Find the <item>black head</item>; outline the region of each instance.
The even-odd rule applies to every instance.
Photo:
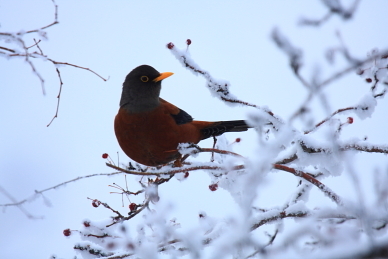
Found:
[[[159,98],[161,87],[161,81],[166,78],[173,74],[169,72],[164,73],[160,73],[152,67],[147,65],[141,65],[132,70],[127,76],[123,84],[122,94],[120,102],[120,106],[130,112],[134,112],[134,113],[147,111],[151,110],[155,108],[159,105]]]

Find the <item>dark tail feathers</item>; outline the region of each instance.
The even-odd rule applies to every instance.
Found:
[[[245,121],[243,120],[236,120],[234,121],[225,121],[215,122],[212,126],[205,128],[201,130],[203,137],[202,139],[206,139],[213,136],[217,136],[221,135],[226,132],[237,132],[246,131],[251,127],[247,125]]]

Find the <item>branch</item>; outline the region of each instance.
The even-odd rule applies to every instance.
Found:
[[[35,190],[35,194],[34,194],[28,198],[25,199],[18,202],[11,203],[7,204],[0,204],[1,207],[15,206],[19,206],[25,203],[34,199],[39,195],[50,190],[52,190],[69,183],[88,178],[98,176],[110,176],[118,174],[120,174],[120,172],[114,172],[112,173],[106,173],[94,174],[83,176],[78,177],[56,185],[39,191]]]
[[[38,217],[34,216],[25,209],[20,205],[17,206],[28,218],[33,219],[43,219],[43,217]],[[6,197],[12,201],[12,202],[17,203],[16,199],[10,194],[0,185],[0,192],[2,192]]]
[[[150,176],[158,176],[169,175],[173,175],[177,173],[182,173],[190,171],[203,170],[226,170],[222,167],[218,166],[198,166],[175,169],[169,171],[159,172],[161,171],[152,172],[148,172],[130,171],[108,163],[106,163],[107,166],[124,173],[135,175]],[[240,165],[232,168],[232,170],[240,170],[246,168],[242,165]]]
[[[337,147],[339,151],[342,151],[355,150],[372,153],[379,153],[388,154],[388,145],[377,146],[375,145],[368,144],[364,145],[356,144],[345,144],[347,145]],[[320,148],[316,148],[311,146],[307,146],[303,141],[298,142],[301,146],[304,152],[309,153],[323,153],[330,154],[334,152],[330,149]]]
[[[351,110],[355,110],[358,108],[356,107],[346,107],[348,108],[339,109],[323,120],[315,125],[312,129],[309,130],[304,132],[304,134],[308,134],[314,131],[320,126],[331,119],[331,118],[340,113]]]
[[[300,25],[319,26],[325,22],[329,20],[329,18],[333,15],[337,15],[344,19],[344,20],[348,20],[352,18],[359,4],[360,0],[355,0],[351,6],[347,9],[342,6],[339,0],[333,1],[329,1],[325,0],[327,1],[322,1],[325,6],[327,7],[329,12],[320,19],[314,20],[312,19],[302,18],[299,23]]]
[[[262,220],[257,223],[253,224],[251,227],[251,231],[255,230],[256,229],[267,223],[281,219],[287,218],[290,217],[304,217],[308,215],[308,214],[309,213],[305,212],[289,213],[287,214],[283,211],[276,215]]]
[[[284,171],[289,172],[308,181],[316,186],[320,189],[329,197],[335,202],[339,205],[342,205],[342,202],[339,196],[338,196],[331,190],[318,180],[307,174],[302,171],[296,170],[293,168],[278,164],[274,164],[272,168]],[[168,171],[162,172],[149,172],[151,173],[146,172],[130,171],[110,164],[106,163],[107,166],[117,170],[128,174],[148,176],[154,176],[173,175],[177,173],[192,171],[199,170],[215,170],[226,171],[226,169],[222,167],[216,166],[197,166],[185,168],[176,169]],[[231,170],[241,170],[246,168],[243,164],[238,166],[234,166]]]
[[[384,49],[386,50],[381,51],[381,54],[377,53],[378,54],[374,54],[367,58],[358,62],[352,62],[352,64],[348,67],[340,71],[335,73],[319,83],[315,86],[315,91],[310,91],[308,95],[301,105],[294,113],[290,118],[289,121],[291,121],[297,117],[299,115],[306,111],[306,107],[308,103],[312,100],[315,95],[321,91],[324,87],[328,85],[349,73],[354,71],[367,64],[368,63],[373,61],[378,58],[387,58],[388,53],[388,49]],[[378,94],[374,96],[376,98],[385,94],[385,91],[384,93]],[[362,74],[363,72],[362,70],[361,72],[357,72]]]
[[[54,119],[58,117],[59,106],[60,100],[62,89],[63,84],[59,69],[57,67],[56,69],[57,73],[59,78],[60,84],[59,92],[57,96],[57,104],[56,111],[54,116],[51,120],[47,125],[48,128],[54,120]]]
[[[187,52],[182,51],[176,48],[173,43],[168,43],[167,48],[171,50],[171,52],[186,68],[191,70],[194,74],[198,74],[202,76],[206,79],[208,88],[210,91],[222,100],[226,102],[252,107],[263,110],[265,112],[280,122],[283,122],[277,117],[276,117],[274,113],[267,109],[238,99],[236,98],[230,93],[229,88],[230,84],[222,80],[218,80],[212,77],[209,72],[202,69],[192,61]]]
[[[0,51],[0,53],[7,57],[25,57],[25,61],[28,63],[31,68],[33,73],[37,76],[40,81],[43,95],[45,95],[45,82],[43,78],[40,74],[35,67],[34,63],[29,59],[34,58],[39,58],[44,61],[49,61],[53,63],[56,69],[60,83],[60,88],[59,93],[57,97],[58,99],[57,106],[55,114],[46,127],[50,126],[54,119],[58,117],[58,114],[60,99],[63,83],[58,66],[58,65],[62,65],[71,66],[89,71],[89,72],[93,73],[105,81],[108,81],[97,73],[89,68],[83,67],[69,63],[56,61],[52,59],[45,55],[39,45],[41,40],[34,40],[34,44],[28,47],[27,47],[23,38],[24,34],[38,33],[41,37],[46,38],[46,33],[44,30],[55,25],[59,23],[58,20],[58,7],[54,0],[52,0],[55,10],[54,17],[54,21],[51,23],[38,29],[35,29],[24,32],[12,33],[0,32],[0,36],[2,36],[8,40],[16,42],[21,46],[22,50],[21,52],[17,50],[4,47],[0,46],[0,49],[10,52],[8,53]],[[30,49],[34,47],[37,47],[39,51],[29,52],[29,48]]]
[[[202,152],[207,152],[216,153],[220,154],[231,155],[243,158],[244,157],[239,154],[229,151],[216,149],[214,148],[200,148],[199,153]]]
[[[65,62],[61,62],[55,61],[49,58],[46,58],[54,64],[57,65],[64,65],[71,66],[82,69],[86,70],[96,75],[104,81],[106,81],[110,78],[106,79],[94,71],[89,68],[84,67],[80,66]]]
[[[293,174],[304,179],[313,184],[321,190],[325,194],[334,201],[337,205],[342,206],[343,204],[341,198],[336,194],[333,191],[318,180],[300,170],[296,170],[293,168],[282,165],[276,164],[274,164],[274,168],[280,170],[292,173]]]

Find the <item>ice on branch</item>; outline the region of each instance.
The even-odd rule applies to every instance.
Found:
[[[196,75],[200,74],[206,79],[206,83],[213,97],[217,97],[223,100],[225,99],[232,100],[232,102],[227,102],[230,104],[234,104],[238,103],[238,99],[234,95],[230,93],[229,86],[230,88],[230,84],[227,80],[216,79],[210,75],[209,71],[204,70],[197,65],[192,59],[188,51],[179,49],[174,45],[170,50],[173,55],[177,58],[184,67],[188,68]]]
[[[290,60],[290,65],[296,74],[299,70],[302,65],[302,58],[303,52],[299,49],[293,46],[289,41],[279,30],[279,29],[275,28],[272,32],[271,36],[274,41],[280,49],[284,51],[286,53]]]
[[[382,52],[376,49],[374,49],[368,53],[367,56],[370,60],[369,62],[365,62],[363,65],[358,68],[357,73],[358,74],[364,78],[369,83],[375,82],[373,83],[382,82],[388,85],[388,51],[384,51]],[[374,86],[373,89],[371,90],[374,90]]]
[[[178,152],[183,155],[189,155],[195,157],[197,156],[198,152],[198,148],[197,146],[192,144],[193,143],[180,143],[178,146]]]
[[[369,93],[364,96],[356,106],[354,113],[362,120],[366,118],[371,117],[374,111],[377,104],[377,102],[375,98],[372,94]]]

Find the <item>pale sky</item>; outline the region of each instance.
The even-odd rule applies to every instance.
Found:
[[[301,74],[309,81],[314,71],[320,68],[322,80],[347,65],[339,55],[335,66],[328,65],[324,56],[326,48],[340,46],[336,33],[340,33],[344,43],[355,57],[363,59],[372,48],[388,49],[386,33],[388,2],[383,0],[361,1],[353,20],[344,21],[335,16],[319,28],[298,26],[301,17],[319,18],[327,13],[321,1],[152,1],[91,1],[57,0],[59,24],[47,29],[48,40],[39,43],[43,52],[55,61],[67,62],[91,69],[109,80],[105,82],[90,72],[72,67],[60,67],[63,84],[59,114],[50,127],[46,127],[55,113],[59,83],[55,68],[50,62],[33,61],[45,81],[46,95],[42,95],[40,82],[22,58],[0,59],[0,105],[2,125],[0,131],[0,185],[18,201],[31,196],[35,190],[41,190],[83,175],[112,172],[100,155],[108,152],[116,162],[118,151],[121,163],[129,161],[118,145],[113,130],[113,120],[118,108],[122,84],[127,73],[138,65],[149,64],[161,72],[174,72],[173,76],[163,81],[161,96],[192,115],[194,119],[211,121],[245,119],[252,109],[243,107],[230,107],[210,95],[204,80],[182,67],[165,46],[170,41],[180,48],[185,48],[186,39],[192,39],[190,50],[193,59],[216,78],[229,80],[232,93],[241,99],[270,109],[286,121],[297,108],[308,93],[291,71],[286,55],[276,47],[270,37],[271,31],[276,27],[296,46],[304,51]],[[108,193],[115,190],[107,186],[113,182],[125,187],[124,175],[112,177],[102,176],[79,181],[45,193],[43,197],[25,204],[23,208],[33,215],[45,218],[30,220],[16,207],[9,207],[0,214],[0,258],[47,258],[54,254],[61,258],[72,258],[75,254],[72,247],[80,239],[75,235],[65,239],[62,233],[65,228],[79,229],[85,217],[95,220],[107,218],[112,214],[106,209],[92,207],[88,197],[108,202],[112,207],[121,208],[121,196]],[[237,207],[231,197],[222,189],[211,193],[207,187],[212,182],[205,171],[192,172],[186,181],[180,182],[174,179],[160,187],[161,202],[174,204],[171,214],[184,226],[196,224],[199,211],[222,218],[233,214]],[[39,28],[53,22],[54,10],[51,0],[27,1],[12,1],[0,0],[0,32],[14,32]],[[325,90],[331,111],[356,104],[369,90],[369,85],[352,72]],[[358,120],[344,131],[344,137],[368,138],[371,143],[388,144],[386,117],[388,102],[386,98],[379,101],[373,119]],[[268,175],[266,189],[258,194],[258,204],[263,207],[282,205],[299,180],[283,172]],[[257,138],[253,129],[248,132],[225,135],[231,143],[238,136],[243,141],[236,145],[234,151],[250,158],[254,157]],[[372,174],[375,168],[387,168],[386,156],[373,154],[360,157],[360,165],[366,165],[364,174]],[[351,186],[332,178],[324,181],[333,189],[350,200],[354,192]],[[317,122],[327,116],[319,101],[315,100],[312,105]],[[128,183],[130,190],[137,190],[141,187],[133,179]],[[318,190],[314,197],[332,205]],[[6,196],[0,193],[0,205],[11,202]],[[211,147],[212,141],[200,142],[202,147]],[[25,38],[27,44],[32,45],[34,35]],[[1,41],[0,46],[14,46]]]

